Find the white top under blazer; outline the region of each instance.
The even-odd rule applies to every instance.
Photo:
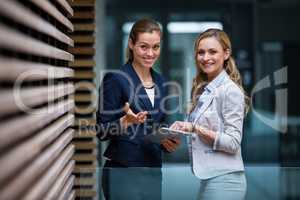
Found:
[[[203,179],[207,179],[232,172],[240,171],[244,171],[244,166],[241,154],[241,145],[245,104],[244,99],[244,95],[240,88],[231,80],[227,73],[223,70],[220,74],[205,87],[203,93],[198,99],[197,105],[187,119],[188,121],[216,132],[216,137],[213,146],[208,145],[201,141],[200,137],[193,133],[188,142],[192,170],[196,177]]]

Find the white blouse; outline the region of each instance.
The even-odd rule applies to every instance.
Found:
[[[154,103],[155,93],[155,87],[150,88],[146,88],[145,86],[145,90],[151,102],[152,106],[153,107],[154,107]]]

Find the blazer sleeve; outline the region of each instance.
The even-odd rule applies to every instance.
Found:
[[[223,151],[228,153],[235,154],[239,150],[241,145],[243,125],[244,115],[244,110],[245,104],[244,99],[244,95],[240,89],[235,85],[233,85],[228,87],[225,93],[222,104],[222,110],[223,122],[224,126],[222,132],[217,132],[215,140],[213,145],[213,149],[216,150]]]
[[[110,139],[114,136],[120,135],[123,131],[120,123],[120,118],[125,115],[123,108],[125,103],[122,97],[122,88],[120,83],[120,79],[116,76],[118,75],[111,73],[109,73],[104,76],[101,86],[99,90],[98,104],[97,119],[96,132],[97,130],[97,136],[101,141]]]

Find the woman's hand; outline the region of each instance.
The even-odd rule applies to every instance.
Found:
[[[193,132],[197,134],[204,143],[211,145],[213,145],[216,135],[217,134],[213,131],[207,129],[201,126],[197,125],[193,128],[193,124],[191,122],[175,121],[170,127],[171,129],[184,131],[189,132]]]
[[[193,126],[191,122],[175,121],[170,127],[170,129],[179,130],[187,132],[192,132],[193,130]]]
[[[134,124],[144,123],[147,117],[148,112],[146,111],[140,112],[136,114],[130,109],[130,106],[128,102],[127,102],[124,107],[124,112],[127,114],[120,119],[120,120],[122,127],[126,128],[131,125]]]
[[[195,126],[195,133],[200,136],[200,139],[205,143],[212,146],[214,142],[216,137],[216,133],[214,132],[215,131],[209,130],[200,126]]]
[[[176,138],[166,138],[161,141],[161,145],[163,146],[166,151],[170,153],[175,151],[180,144],[180,142],[181,144],[180,139]]]

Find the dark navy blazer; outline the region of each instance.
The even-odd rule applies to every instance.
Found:
[[[148,167],[161,167],[161,145],[147,140],[145,136],[153,133],[164,120],[166,114],[162,111],[167,108],[165,98],[167,94],[167,89],[164,85],[164,78],[152,69],[151,70],[152,77],[155,84],[155,96],[154,107],[153,107],[141,82],[136,72],[131,64],[125,64],[119,71],[107,73],[104,77],[100,88],[99,97],[99,107],[97,113],[97,137],[101,140],[111,140],[105,152],[104,156],[123,165],[137,167],[141,166]],[[143,111],[148,111],[149,114],[145,123],[132,125],[125,130],[121,128],[119,119],[125,115],[123,108],[126,102],[128,102],[133,112],[136,113]]]

